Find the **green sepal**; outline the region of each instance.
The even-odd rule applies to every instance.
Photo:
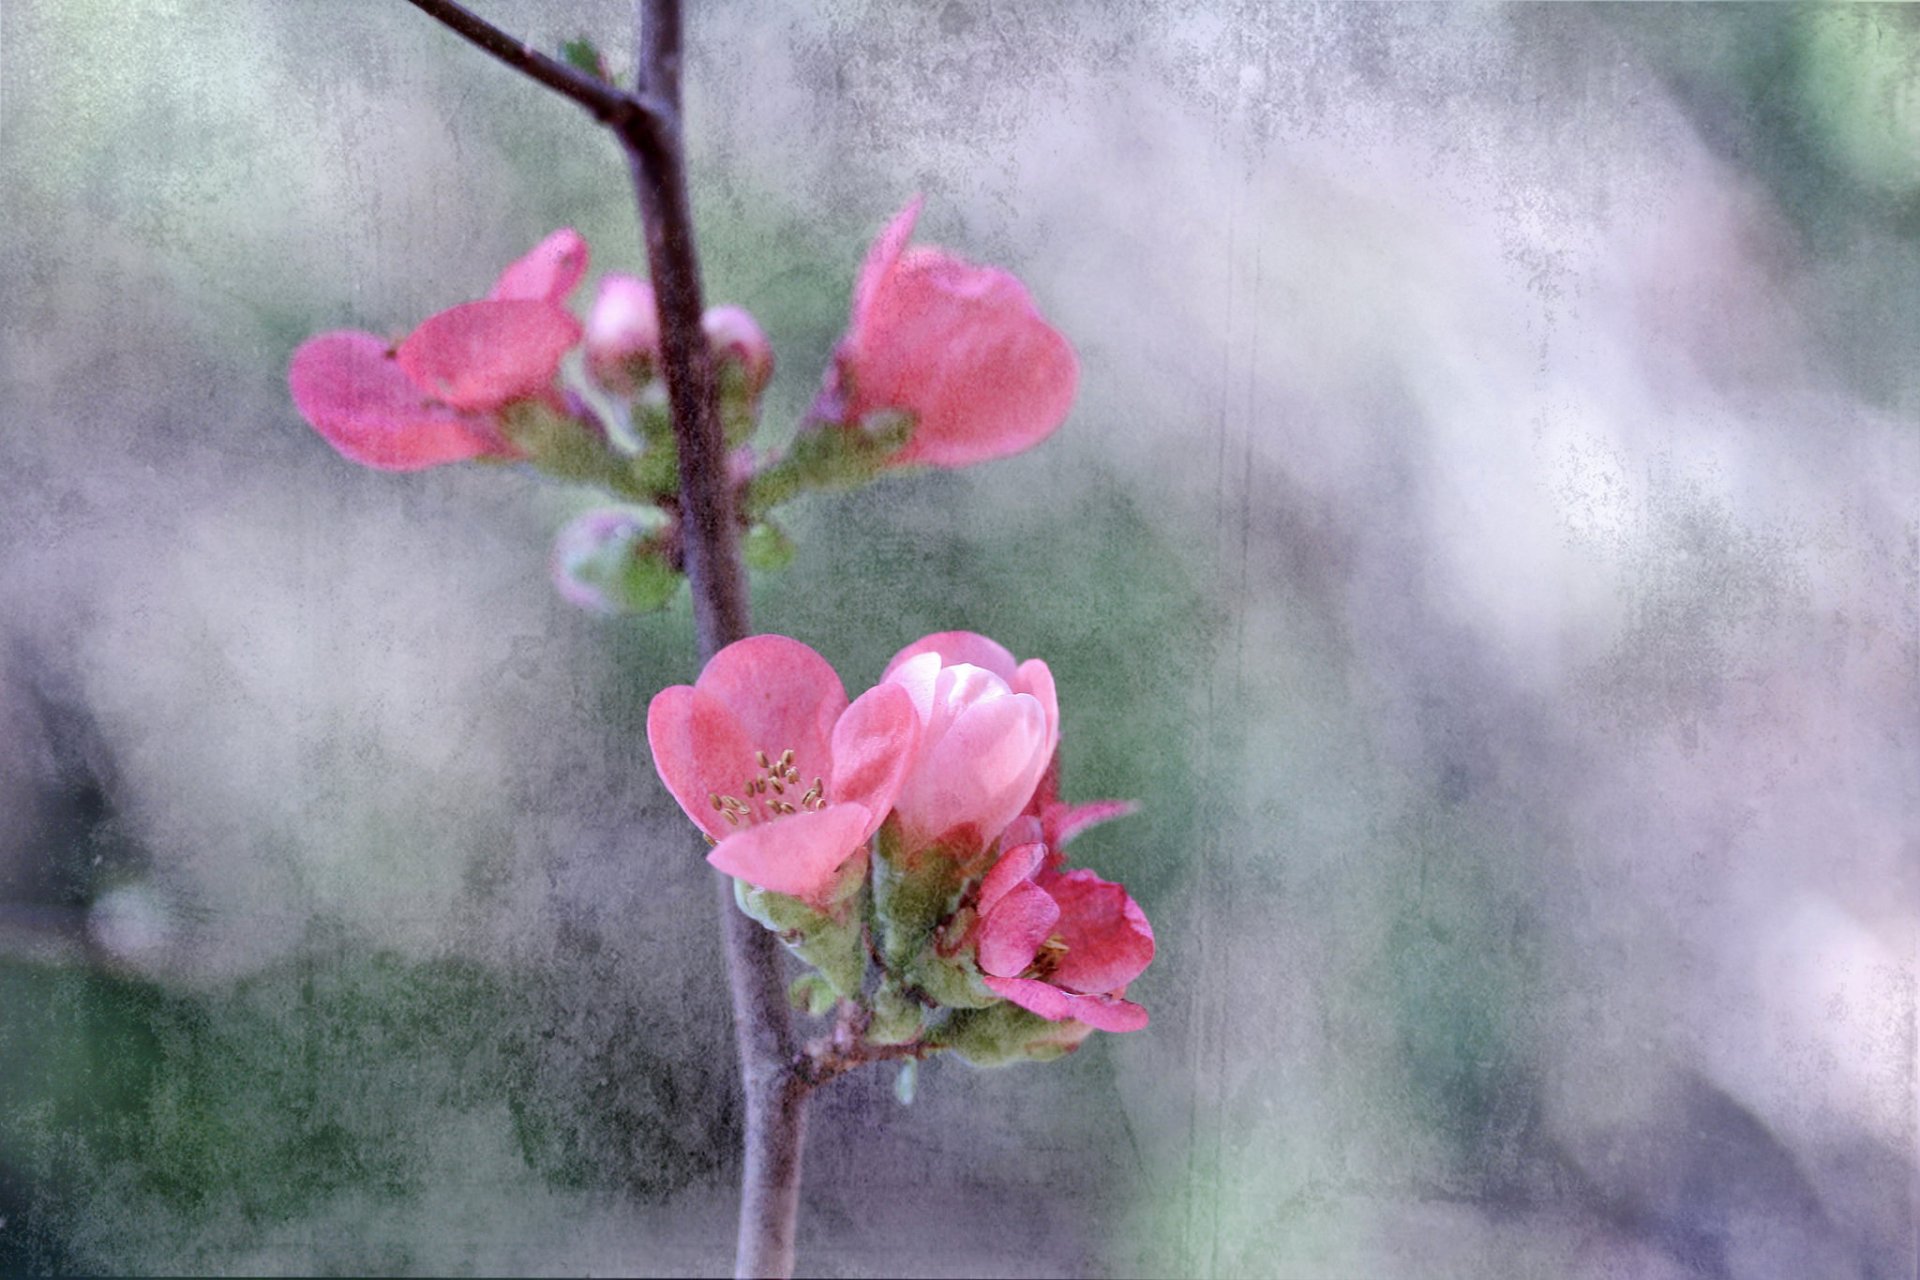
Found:
[[[943,1007],[963,1010],[984,1008],[1001,1001],[1000,997],[985,986],[972,953],[963,953],[949,957],[942,955],[937,947],[926,947],[907,964],[904,974],[906,982]]]
[[[1073,1052],[1086,1035],[1086,1027],[1076,1022],[1051,1022],[1005,1000],[989,1008],[959,1012],[948,1018],[938,1036],[939,1047],[952,1049],[974,1066],[989,1068],[1006,1066],[1025,1061],[1051,1061]]]
[[[911,415],[888,410],[871,415],[856,427],[833,424],[807,424],[789,447],[786,455],[754,477],[746,489],[743,506],[750,516],[757,516],[802,493],[815,490],[842,490],[856,488],[874,480],[909,440],[915,423]]]
[[[741,541],[742,557],[749,568],[762,571],[774,571],[786,567],[794,558],[796,549],[791,539],[777,526],[767,521],[761,521],[750,528]]]
[[[543,472],[570,481],[595,484],[627,494],[625,479],[627,460],[618,452],[600,429],[583,419],[557,412],[542,400],[530,399],[509,404],[499,416],[502,433]]]
[[[743,912],[777,934],[789,951],[818,971],[839,998],[857,998],[866,969],[866,950],[862,930],[859,894],[864,877],[853,881],[850,893],[845,882],[853,878],[848,868],[844,868],[823,909],[802,900],[763,889],[736,878],[734,882],[735,901]],[[851,871],[860,871],[860,859],[849,859]]]
[[[556,549],[557,572],[598,594],[603,603],[597,607],[612,614],[632,614],[654,611],[670,603],[683,580],[666,547],[665,516],[656,510],[619,508],[618,512],[630,515],[631,526],[593,546],[570,546],[564,530]]]
[[[897,821],[890,818],[880,831],[873,873],[874,904],[883,960],[890,972],[901,973],[928,943],[936,927],[954,912],[967,879],[962,862],[937,844],[908,854],[902,849]]]
[[[924,1007],[895,984],[886,981],[874,992],[870,1007],[871,1016],[864,1038],[869,1042],[880,1045],[907,1044],[919,1039],[924,1029]]]
[[[725,443],[731,448],[748,442],[758,430],[759,396],[748,367],[741,360],[721,358],[716,360],[715,368],[719,407]]]
[[[824,1016],[834,1008],[839,998],[830,981],[818,972],[807,972],[796,978],[788,987],[788,999],[794,1009],[815,1016]]]

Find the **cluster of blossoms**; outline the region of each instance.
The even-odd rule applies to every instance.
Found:
[[[292,356],[289,380],[296,409],[340,454],[372,468],[412,470],[465,460],[527,461],[559,478],[600,488],[625,505],[587,512],[560,534],[554,555],[555,577],[566,599],[609,614],[664,605],[681,579],[677,461],[661,372],[660,325],[652,286],[619,272],[602,277],[584,324],[566,306],[588,270],[588,247],[578,232],[562,228],[504,270],[486,298],[442,310],[396,341],[362,331],[330,331],[306,341]],[[768,516],[773,506],[810,489],[852,487],[904,466],[958,467],[1011,455],[1038,444],[1064,420],[1076,391],[1077,361],[1067,341],[1041,318],[1026,288],[1013,276],[931,247],[908,245],[921,204],[916,198],[893,219],[870,248],[854,285],[850,318],[811,410],[789,447],[774,455],[753,448],[761,398],[775,368],[772,348],[754,317],[736,305],[709,308],[702,320],[715,363],[730,468],[749,564],[773,568],[791,555],[790,545]]]
[[[693,685],[667,688],[649,706],[648,737],[656,767],[671,793],[712,844],[709,862],[734,877],[739,904],[813,968],[794,987],[795,1003],[819,1014],[838,1006],[844,1027],[868,1046],[893,1046],[912,1058],[948,1048],[983,1066],[1068,1053],[1093,1030],[1130,1031],[1146,1026],[1147,1012],[1124,994],[1154,956],[1153,934],[1140,908],[1121,886],[1065,865],[1064,848],[1082,829],[1132,810],[1129,802],[1063,803],[1058,788],[1059,713],[1052,675],[1042,660],[1019,662],[996,642],[970,632],[928,635],[894,656],[879,683],[851,701],[833,668],[806,644],[774,634],[747,638],[717,653]]]

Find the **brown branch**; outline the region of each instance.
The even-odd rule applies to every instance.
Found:
[[[678,0],[640,0],[636,7],[637,93],[627,94],[517,41],[450,0],[409,0],[486,52],[582,106],[616,133],[627,153],[660,315],[662,362],[678,456],[680,527],[701,660],[750,633],[750,615],[711,356],[701,323],[703,303],[680,124],[681,24]],[[792,1275],[808,1082],[799,1071],[779,949],[773,935],[738,910],[725,877],[718,885],[746,1110],[745,1148],[736,1268],[739,1277]]]

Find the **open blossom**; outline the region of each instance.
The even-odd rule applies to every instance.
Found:
[[[849,704],[842,681],[827,662],[808,646],[786,637],[765,634],[740,641],[716,653],[694,685],[665,688],[649,705],[647,733],[657,771],[686,814],[716,843],[707,860],[720,870],[775,893],[817,901],[831,888],[842,865],[861,851],[891,808],[920,738],[920,723],[907,691],[884,682]]]
[[[1016,846],[1004,853],[982,882],[971,937],[984,982],[993,992],[1050,1021],[1073,1020],[1092,1028],[1117,1032],[1137,1030],[1148,1024],[1144,1008],[1123,998],[1126,987],[1146,969],[1154,954],[1154,936],[1140,908],[1120,885],[1102,880],[1089,871],[1054,872],[1046,845],[1036,842]]]
[[[920,750],[894,804],[905,845],[910,851],[938,842],[985,848],[1028,805],[1059,741],[1058,710],[1053,678],[1045,663],[1034,658],[1019,664],[1003,646],[973,632],[950,632],[930,635],[897,653],[881,681],[908,691],[921,728]]]
[[[1078,376],[1077,359],[1065,338],[1041,318],[1025,285],[1006,271],[976,265],[938,248],[907,245],[922,204],[916,197],[897,215],[871,246],[855,285],[849,328],[837,351],[823,403],[829,415],[850,424],[882,410],[904,411],[916,420],[907,444],[890,459],[890,465],[927,465],[951,468],[1012,455],[1038,444],[1064,420],[1074,398]]]
[[[516,401],[550,394],[561,358],[581,339],[581,326],[563,304],[587,268],[587,246],[575,230],[557,230],[503,272],[487,299],[459,305],[430,317],[397,346],[372,333],[339,330],[312,337],[294,352],[288,381],[297,410],[336,450],[353,461],[381,469],[412,470],[470,458],[519,456],[498,428],[497,412]]]

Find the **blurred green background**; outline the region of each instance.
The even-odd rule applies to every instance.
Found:
[[[757,3],[689,5],[689,142],[710,299],[749,306],[779,352],[765,439],[776,444],[814,394],[868,236],[914,191],[928,196],[919,238],[1018,272],[1083,358],[1081,403],[1055,439],[1019,459],[796,504],[797,562],[756,584],[756,622],[820,648],[856,690],[922,633],[973,628],[1052,665],[1062,696],[1067,795],[1137,797],[1142,811],[1075,844],[1077,859],[1128,885],[1155,924],[1160,954],[1133,991],[1155,1022],[1054,1064],[987,1073],[935,1062],[904,1109],[881,1072],[837,1082],[815,1104],[800,1247],[808,1275],[1907,1276],[1915,1265],[1916,730],[1920,730],[1920,14],[1899,8]],[[708,871],[644,754],[646,699],[695,673],[688,609],[612,624],[569,611],[547,585],[547,541],[589,499],[508,467],[380,475],[339,460],[292,412],[283,375],[293,345],[330,327],[395,331],[486,288],[499,268],[557,225],[585,233],[598,271],[642,264],[619,155],[574,109],[496,66],[398,0],[10,1],[0,14],[0,1271],[709,1274],[729,1267],[739,1117]],[[499,0],[482,11],[546,48],[588,33],[624,72],[624,3]]]

